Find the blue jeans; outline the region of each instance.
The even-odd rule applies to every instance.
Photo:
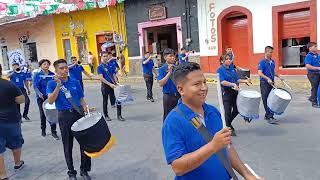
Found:
[[[0,121],[0,154],[4,153],[7,147],[8,148],[12,150],[13,150],[21,148],[24,143],[24,140],[21,133],[21,123],[1,123]]]

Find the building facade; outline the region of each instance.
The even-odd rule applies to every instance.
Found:
[[[219,65],[219,56],[225,52],[226,47],[232,47],[235,57],[235,64],[244,68],[250,69],[252,73],[257,73],[258,63],[264,56],[264,48],[269,45],[274,47],[274,57],[276,64],[276,71],[281,74],[286,75],[297,75],[306,74],[304,62],[304,58],[307,52],[306,44],[311,41],[320,43],[318,38],[320,34],[319,23],[320,18],[317,9],[319,9],[320,1],[316,0],[303,1],[301,0],[273,0],[261,2],[262,1],[240,0],[205,0],[203,1],[198,1],[199,33],[200,55],[202,69],[206,72],[210,72],[215,73]]]
[[[199,42],[198,23],[197,0],[166,0],[162,1],[152,0],[132,0],[128,1],[125,1],[125,13],[128,44],[130,64],[130,74],[141,74],[141,60],[145,52],[149,52],[153,54],[157,54],[158,63],[163,63],[163,58],[161,57],[162,51],[166,48],[172,48],[178,52],[180,48],[185,47],[189,50],[194,50],[199,53]],[[196,62],[199,58],[195,52],[193,58]]]
[[[20,51],[23,55],[25,60],[31,62],[34,68],[38,68],[38,61],[42,59],[48,59],[52,61],[56,60],[58,56],[57,56],[54,27],[53,20],[52,16],[44,16],[15,22],[11,22],[0,26],[0,42],[1,50],[0,63],[2,64],[5,71],[11,67],[8,56],[8,52],[13,51]]]
[[[116,52],[118,56],[122,50],[126,58],[126,64],[128,64],[127,48],[125,48],[126,37],[126,33],[124,15],[124,6],[123,3],[109,8],[110,16],[107,8],[95,9],[71,12],[67,14],[60,14],[54,15],[54,28],[56,36],[57,52],[59,58],[65,58],[69,63],[71,56],[75,56],[83,62],[85,68],[90,72],[87,63],[87,57],[89,52],[92,52],[94,59],[94,66],[96,67],[101,63],[100,55],[101,51],[109,51]],[[123,43],[114,44],[114,34],[117,34],[121,35]],[[127,65],[127,71],[130,69]]]

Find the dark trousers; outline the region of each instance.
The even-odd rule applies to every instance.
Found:
[[[146,84],[147,90],[147,98],[153,98],[153,94],[152,89],[154,80],[153,75],[144,74],[144,79]]]
[[[311,96],[310,100],[311,100],[313,104],[317,103],[317,93],[320,81],[320,73],[310,73],[310,71],[307,75],[308,78],[311,84]]]
[[[101,86],[101,90],[103,98],[103,111],[105,116],[108,116],[108,100],[109,96],[110,98],[111,105],[114,105],[116,103],[115,92],[114,94],[114,89],[109,86],[105,84],[102,84]],[[120,103],[117,103],[117,115],[118,117],[121,116],[121,110],[122,108]]]
[[[238,114],[237,104],[236,103],[238,92],[234,90],[230,89],[231,90],[225,90],[223,96],[223,103],[225,111],[225,116],[226,126],[231,127],[233,126],[231,124],[232,122]]]
[[[91,74],[94,74],[94,65],[93,64],[89,64],[90,70],[91,70]]]
[[[65,110],[67,111],[59,111],[58,116],[59,125],[61,132],[62,139],[64,151],[65,159],[67,164],[68,170],[68,175],[74,175],[78,172],[74,169],[72,153],[74,136],[73,135],[71,129],[72,124],[82,117],[76,110],[69,110],[71,111]],[[85,171],[90,171],[91,169],[91,158],[84,154],[84,152],[80,145],[81,163],[80,170]]]
[[[175,93],[177,94],[163,94],[163,108],[164,112],[163,117],[163,121],[165,120],[167,116],[170,112],[171,110],[175,108],[177,104],[180,97],[179,93]]]
[[[79,82],[84,93],[84,87],[83,80],[79,80]]]
[[[267,105],[267,99],[270,93],[273,88],[270,84],[266,82],[260,81],[260,87],[262,98],[263,103],[266,114],[265,112],[265,118],[271,118],[273,117],[273,113],[270,110]]]
[[[23,117],[28,115],[30,103],[30,100],[27,93],[25,88],[20,88],[20,91],[21,89],[23,96],[24,94],[25,99],[24,108]],[[20,111],[20,105],[18,105],[19,113]]]
[[[40,98],[37,98],[37,102],[40,114],[41,124],[41,128],[44,132],[46,129],[46,117],[43,109],[43,105],[44,101],[48,98],[46,97],[44,97],[44,99]],[[57,133],[56,128],[56,124],[50,124],[51,128],[52,135],[53,133]]]

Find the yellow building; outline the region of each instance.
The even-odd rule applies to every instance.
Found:
[[[71,56],[75,56],[83,62],[85,68],[90,72],[87,63],[87,57],[89,52],[92,52],[94,59],[95,70],[101,61],[99,55],[101,51],[101,46],[113,41],[113,31],[117,34],[121,34],[124,44],[113,46],[107,49],[107,51],[116,51],[118,56],[121,49],[125,57],[125,64],[128,65],[128,52],[124,45],[127,43],[126,34],[124,14],[124,7],[123,3],[109,8],[112,22],[111,22],[107,8],[98,8],[90,10],[77,11],[66,14],[60,14],[54,15],[54,19],[55,33],[58,56],[59,58],[63,58],[70,62]],[[128,71],[130,67],[126,66],[126,71]]]

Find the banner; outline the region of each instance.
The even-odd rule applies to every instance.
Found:
[[[7,53],[9,60],[9,65],[11,69],[11,65],[14,63],[19,63],[20,67],[21,65],[25,65],[26,63],[24,55],[22,50],[20,49],[14,49],[16,50],[8,51]]]

